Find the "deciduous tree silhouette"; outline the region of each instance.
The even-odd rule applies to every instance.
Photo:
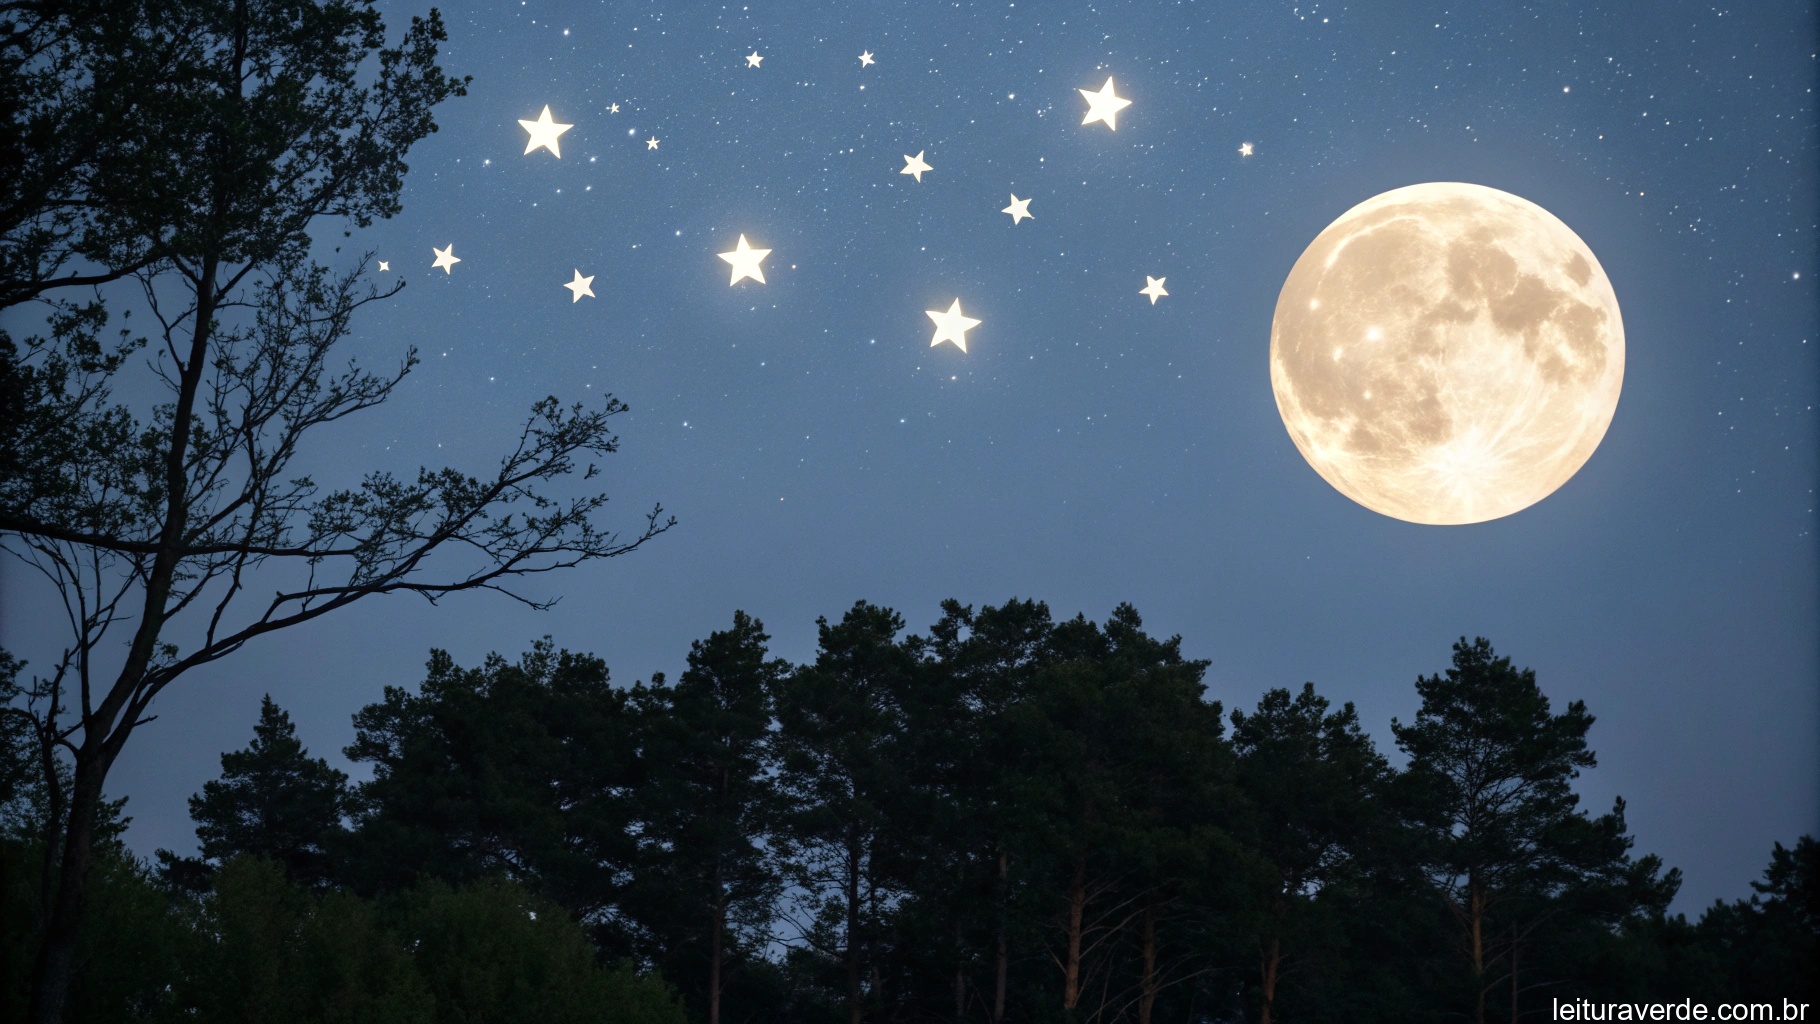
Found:
[[[37,297],[47,303],[44,333],[0,345],[0,404],[12,411],[0,440],[0,545],[42,572],[60,593],[69,631],[62,653],[29,687],[41,741],[70,767],[69,787],[46,775],[59,828],[31,1017],[40,1024],[59,1021],[67,992],[103,784],[111,766],[163,687],[261,637],[383,593],[412,593],[432,601],[463,590],[497,590],[538,606],[513,580],[631,551],[670,525],[656,509],[628,540],[599,523],[606,495],[551,489],[565,476],[594,477],[593,459],[617,449],[609,421],[626,407],[610,398],[593,410],[539,402],[492,473],[423,469],[410,479],[375,470],[356,486],[327,491],[291,467],[316,429],[385,402],[417,361],[411,349],[387,372],[366,371],[336,353],[359,308],[383,296],[363,282],[364,258],[337,272],[311,260],[311,232],[324,217],[353,228],[397,212],[408,148],[434,130],[432,107],[464,88],[436,65],[444,28],[433,10],[390,48],[371,0],[170,0],[154,4],[14,3],[0,9],[1,102],[10,121],[5,159],[31,171],[0,189],[0,306]],[[114,291],[75,303],[64,286],[115,281],[151,316],[149,360],[134,359],[148,340],[125,331],[107,341]],[[99,114],[91,125],[74,112],[91,101]]]

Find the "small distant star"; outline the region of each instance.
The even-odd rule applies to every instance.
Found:
[[[921,151],[913,157],[905,155],[906,166],[899,173],[913,175],[916,181],[920,183],[921,174],[926,171],[933,170],[932,166],[924,162],[923,157],[926,151]]]
[[[1242,157],[1248,157],[1253,155],[1254,150],[1253,143],[1245,142],[1239,146],[1238,151]]]
[[[1109,129],[1116,131],[1116,117],[1119,112],[1130,105],[1131,101],[1118,97],[1114,92],[1113,78],[1109,77],[1099,92],[1090,92],[1084,89],[1078,90],[1089,103],[1089,108],[1081,124],[1086,125],[1096,121],[1102,121],[1108,125]]]
[[[875,63],[874,56],[870,51],[863,52],[859,57],[862,67],[869,66]]]
[[[551,115],[550,107],[545,105],[538,119],[534,121],[520,119],[518,123],[530,134],[524,154],[527,155],[540,147],[546,148],[554,155],[560,159],[559,137],[574,126],[554,122]]]
[[[572,304],[579,301],[582,296],[596,297],[591,288],[591,282],[595,279],[594,276],[582,276],[577,268],[574,272],[574,280],[562,286],[569,289],[573,292]]]
[[[619,111],[619,105],[616,103],[611,103],[607,111],[611,114],[617,114]]]
[[[659,141],[656,137],[651,137],[646,140],[647,150],[657,150],[659,146]]]
[[[766,282],[761,266],[762,260],[773,250],[769,249],[755,249],[750,247],[745,236],[740,234],[735,250],[717,255],[732,266],[730,285],[736,284],[743,278],[749,277],[762,284]]]
[[[1154,306],[1158,298],[1169,294],[1163,287],[1166,278],[1152,277],[1146,274],[1147,286],[1140,290],[1140,294],[1147,295],[1150,299],[1150,303]]]
[[[746,56],[747,66],[753,68],[758,68],[764,58],[755,51],[751,54]]]
[[[1014,225],[1027,218],[1032,219],[1034,215],[1029,212],[1029,205],[1031,198],[1019,199],[1014,193],[1010,195],[1011,205],[1005,208],[1001,212],[1013,216]]]
[[[963,353],[967,351],[966,332],[983,321],[963,315],[959,299],[957,297],[947,311],[926,310],[926,315],[932,319],[936,326],[934,335],[931,342],[931,348],[945,341],[953,342]]]
[[[452,274],[452,265],[461,261],[461,259],[452,255],[452,243],[444,249],[432,248],[437,258],[433,263],[433,268],[440,268],[445,270],[445,274]]]
[[[389,271],[389,261],[378,261],[378,271],[385,272]]]

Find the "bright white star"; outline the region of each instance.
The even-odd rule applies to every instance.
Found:
[[[1029,212],[1030,198],[1021,199],[1010,193],[1011,205],[1005,208],[1001,212],[1013,216],[1014,225],[1024,219],[1033,219],[1034,215]]]
[[[1147,286],[1140,290],[1140,294],[1149,296],[1150,302],[1154,307],[1158,298],[1169,294],[1163,287],[1166,278],[1152,277],[1146,274]]]
[[[925,151],[921,151],[913,157],[905,155],[906,166],[899,173],[913,175],[916,181],[920,183],[921,174],[926,171],[933,170],[932,166],[923,161]]]
[[[869,66],[875,63],[874,57],[870,50],[862,53],[859,57],[862,67]]]
[[[935,332],[931,342],[931,348],[945,341],[953,342],[962,352],[967,352],[966,332],[983,321],[968,317],[962,313],[959,299],[957,297],[947,311],[927,310],[925,312],[935,324]]]
[[[1090,92],[1084,89],[1078,90],[1089,103],[1089,108],[1081,124],[1086,125],[1096,121],[1102,121],[1108,125],[1109,129],[1116,131],[1116,117],[1119,112],[1130,105],[1131,101],[1118,97],[1114,92],[1113,78],[1109,77],[1099,92]]]
[[[1239,148],[1239,152],[1242,157],[1248,157],[1253,155],[1254,149],[1253,144],[1244,141]]]
[[[659,141],[656,137],[651,137],[646,140],[647,150],[657,150],[659,146]]]
[[[378,261],[378,271],[385,272],[389,271],[389,261]]]
[[[760,67],[763,57],[755,51],[745,58],[748,67],[755,68]]]
[[[441,249],[432,248],[437,258],[433,263],[433,268],[440,268],[445,270],[445,275],[452,275],[452,265],[461,261],[461,259],[452,255],[452,243],[445,248]]]
[[[582,296],[596,297],[591,288],[591,282],[596,278],[592,276],[582,276],[577,268],[574,272],[574,280],[562,286],[569,289],[573,292],[572,304],[579,301]]]
[[[534,121],[521,119],[517,122],[529,133],[529,139],[523,154],[528,155],[539,147],[546,148],[554,155],[560,159],[559,137],[574,126],[553,122],[550,107],[545,105],[538,119]]]
[[[766,282],[761,266],[762,260],[773,250],[769,249],[755,249],[750,246],[745,236],[740,234],[735,250],[717,255],[732,266],[730,285],[736,284],[743,278],[749,277],[762,284]]]

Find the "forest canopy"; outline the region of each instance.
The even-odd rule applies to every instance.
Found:
[[[122,844],[123,808],[112,803],[95,911],[86,922],[71,1020],[776,1021],[1381,1021],[1542,1019],[1553,1000],[1812,998],[1819,854],[1811,836],[1776,850],[1751,899],[1709,907],[1696,921],[1668,911],[1680,874],[1633,848],[1621,801],[1600,813],[1580,806],[1574,780],[1596,766],[1585,705],[1550,701],[1535,677],[1481,639],[1457,641],[1447,668],[1416,680],[1417,714],[1391,728],[1398,755],[1380,749],[1353,709],[1304,684],[1229,710],[1203,686],[1206,669],[1122,604],[1104,622],[1057,618],[1039,601],[974,608],[948,601],[927,631],[911,635],[897,612],[863,602],[819,626],[814,660],[796,665],[771,656],[765,626],[745,613],[691,647],[682,673],[619,686],[602,658],[538,642],[522,655],[463,666],[433,650],[424,678],[356,710],[347,758],[371,770],[360,784],[309,751],[286,712],[267,696],[248,747],[221,756],[222,773],[190,800],[199,854],[137,859]],[[23,737],[8,733],[5,854],[8,1014],[20,1007],[41,898],[46,811]]]

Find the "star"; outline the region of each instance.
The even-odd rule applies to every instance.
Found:
[[[758,68],[764,58],[755,51],[751,54],[746,56],[747,66],[753,68]]]
[[[1147,285],[1144,289],[1140,289],[1140,294],[1147,295],[1150,299],[1150,303],[1154,306],[1158,298],[1169,294],[1163,287],[1166,278],[1151,277],[1146,274]]]
[[[591,282],[595,279],[594,276],[582,276],[577,268],[574,272],[574,280],[562,286],[569,289],[573,292],[572,304],[578,302],[582,296],[595,297],[591,289]]]
[[[967,351],[965,332],[983,322],[963,315],[959,299],[957,297],[946,312],[926,310],[926,314],[934,321],[936,328],[931,343],[931,348],[945,341],[951,341],[963,352]]]
[[[559,137],[574,126],[553,122],[549,106],[545,105],[538,119],[534,121],[520,119],[518,123],[530,134],[524,154],[528,155],[539,147],[546,148],[554,155],[560,159]]]
[[[656,137],[651,137],[646,140],[647,150],[657,150],[659,146],[659,141]]]
[[[1131,104],[1131,101],[1115,96],[1113,80],[1110,76],[1099,92],[1090,92],[1084,89],[1078,90],[1089,103],[1089,108],[1081,124],[1086,125],[1098,120],[1105,122],[1111,130],[1116,131],[1116,118],[1118,113]]]
[[[766,282],[761,266],[762,260],[773,250],[769,249],[755,249],[750,247],[745,236],[740,234],[735,251],[718,254],[720,258],[732,265],[730,285],[737,284],[742,278],[749,277],[762,284]]]
[[[616,103],[611,103],[607,111],[611,114],[617,114],[619,111],[619,105]]]
[[[1011,205],[1005,208],[1001,212],[1013,216],[1014,225],[1027,218],[1033,219],[1033,214],[1029,213],[1028,207],[1032,200],[1028,198],[1020,200],[1014,193],[1010,195]]]
[[[381,272],[389,272],[389,261],[378,261],[378,270]]]
[[[452,255],[452,243],[444,249],[437,249],[433,246],[433,251],[437,257],[433,264],[434,268],[444,269],[446,275],[452,275],[452,265],[461,261],[461,259]]]
[[[924,162],[923,157],[925,151],[921,151],[913,157],[905,155],[906,166],[899,173],[913,175],[918,183],[920,183],[921,174],[926,171],[933,170],[932,166]]]
[[[1254,150],[1253,145],[1248,142],[1244,142],[1239,147],[1239,152],[1242,157],[1248,157],[1252,155]]]
[[[860,60],[862,67],[869,66],[875,63],[874,56],[870,51],[865,51],[857,58]]]

